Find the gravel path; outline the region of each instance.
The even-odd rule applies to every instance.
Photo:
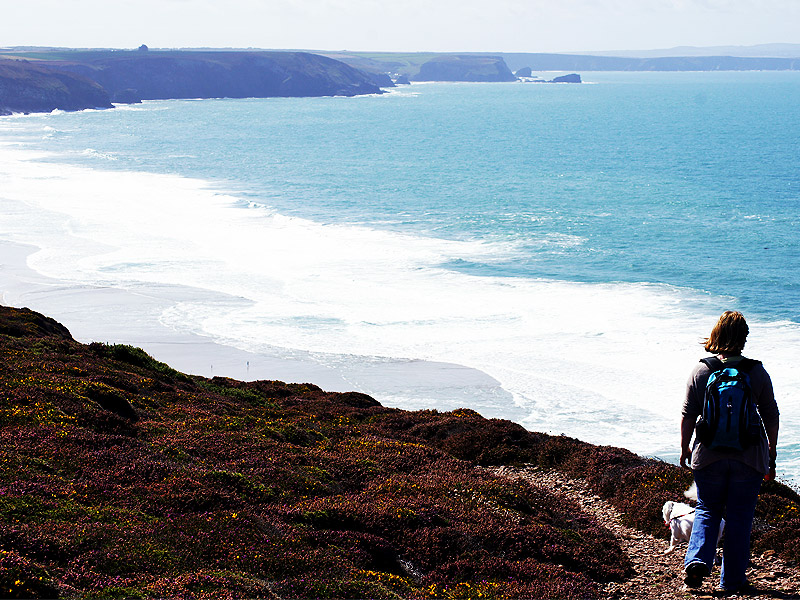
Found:
[[[697,590],[685,590],[683,582],[683,559],[685,552],[685,543],[669,555],[663,554],[669,542],[623,525],[618,511],[591,491],[583,480],[570,478],[566,475],[557,471],[540,469],[532,467],[522,468],[501,467],[494,472],[509,477],[521,477],[539,486],[545,487],[570,498],[577,502],[584,511],[596,517],[600,523],[613,532],[634,564],[635,575],[627,581],[620,583],[611,582],[602,586],[602,597],[611,600],[674,600],[679,599],[696,600],[724,597],[723,593],[715,591],[719,575],[718,569],[705,581],[703,587]],[[750,593],[726,597],[745,597],[753,600],[800,599],[800,569],[795,565],[788,564],[768,552],[760,556],[753,556],[748,578],[754,589]]]

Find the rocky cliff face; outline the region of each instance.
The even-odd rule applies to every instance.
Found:
[[[62,52],[51,60],[32,62],[24,60],[0,60],[0,114],[10,114],[14,112],[49,112],[55,109],[78,110],[89,108],[112,108],[111,102],[130,103],[146,99],[341,96],[381,93],[381,87],[393,86],[391,79],[385,75],[367,73],[331,58],[303,52],[117,52]]]
[[[418,74],[412,77],[411,81],[455,81],[478,82],[498,82],[513,81],[517,79],[507,66],[503,59],[499,57],[489,56],[461,55],[442,55],[434,58],[422,64]]]
[[[62,64],[59,68],[80,74],[97,82],[107,90],[112,98],[127,102],[136,97],[142,99],[197,98],[225,97],[232,98],[254,97],[351,96],[362,94],[380,93],[380,89],[370,76],[341,62],[314,54],[288,52],[155,52],[150,51]]]
[[[98,84],[82,76],[72,73],[55,71],[39,64],[21,60],[0,60],[0,114],[39,112],[50,112],[55,109],[68,110],[81,110],[89,108],[108,108],[112,106],[107,92]]]

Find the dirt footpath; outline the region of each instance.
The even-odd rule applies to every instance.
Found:
[[[739,597],[754,600],[795,599],[800,600],[800,569],[766,553],[761,556],[753,556],[748,578],[754,589],[748,594],[726,595],[715,590],[718,583],[719,572],[716,568],[711,577],[705,579],[702,589],[686,590],[683,583],[683,561],[686,545],[681,545],[671,554],[663,554],[669,542],[623,525],[618,511],[591,491],[583,480],[573,479],[557,471],[534,468],[516,468],[502,467],[494,471],[508,477],[520,477],[564,495],[576,501],[585,512],[596,517],[599,522],[615,534],[624,550],[631,559],[636,573],[631,579],[622,583],[611,582],[602,586],[602,597],[611,600],[660,600],[691,599],[695,600],[725,597]]]

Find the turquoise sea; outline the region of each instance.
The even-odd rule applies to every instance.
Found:
[[[800,339],[800,72],[717,72],[709,73],[583,73],[585,84],[413,84],[376,97],[338,98],[157,101],[109,110],[0,118],[0,239],[37,246],[28,264],[40,273],[75,285],[135,289],[167,284],[210,292],[177,300],[157,317],[174,330],[197,332],[226,344],[275,356],[296,356],[339,372],[349,387],[368,392],[386,404],[410,408],[472,407],[491,416],[511,418],[530,428],[570,435],[672,460],[677,456],[679,408],[687,374],[704,352],[698,343],[724,309],[743,310],[752,327],[746,355],[761,359],[772,376],[782,414],[779,471],[796,482],[800,479],[800,370],[795,365]],[[464,366],[486,378],[464,378],[464,371],[442,365]],[[426,385],[409,381],[418,367]]]

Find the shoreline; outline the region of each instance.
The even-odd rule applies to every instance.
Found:
[[[513,244],[479,248],[422,236],[399,236],[381,229],[297,218],[230,190],[199,173],[193,176],[123,166],[97,159],[115,157],[92,149],[95,143],[60,144],[58,136],[71,137],[72,117],[18,122],[17,142],[6,142],[10,159],[2,174],[6,239],[25,244],[15,262],[28,263],[54,280],[18,266],[10,286],[22,299],[5,293],[0,276],[0,295],[16,306],[26,305],[65,324],[78,340],[132,344],[181,371],[206,376],[310,382],[330,391],[363,391],[387,406],[413,410],[471,408],[484,415],[512,419],[532,431],[561,433],[594,443],[624,444],[631,451],[676,462],[674,431],[684,379],[698,352],[695,336],[705,328],[703,315],[729,299],[659,283],[606,281],[588,282],[505,278],[503,270],[471,271],[472,259],[480,269],[498,255],[504,262],[518,250]],[[776,349],[793,346],[798,335],[781,323],[765,322],[751,344],[756,357],[765,360],[786,397],[795,389],[790,360]],[[585,240],[545,233],[542,243],[566,252]],[[786,456],[800,466],[800,452],[789,426]],[[664,401],[650,402],[641,398],[644,387],[657,388]],[[787,401],[785,414],[793,419],[797,409]],[[426,306],[414,304],[420,297],[433,300]],[[429,361],[392,358],[426,356]],[[431,361],[456,361],[474,368]]]
[[[458,364],[384,357],[346,356],[275,348],[274,353],[247,351],[196,333],[175,330],[160,322],[159,317],[164,310],[178,302],[196,300],[213,301],[221,305],[248,305],[247,300],[187,286],[151,284],[134,289],[90,286],[50,278],[27,266],[27,257],[39,250],[36,246],[0,239],[0,304],[18,308],[25,307],[55,319],[69,330],[75,340],[84,343],[125,344],[141,348],[154,358],[181,372],[210,378],[217,376],[243,381],[267,380],[291,383],[310,383],[328,392],[360,392],[372,396],[385,407],[407,410],[434,410],[442,412],[468,407],[486,418],[506,419],[522,425],[529,430],[558,435],[556,429],[535,427],[525,423],[528,413],[499,382],[484,372]],[[787,473],[781,473],[781,478],[787,482]],[[630,449],[644,456],[651,454]],[[602,445],[603,441],[587,440]],[[666,454],[661,459],[671,462]],[[788,481],[795,481],[789,474]]]
[[[502,389],[497,381],[483,372],[457,364],[378,357],[354,357],[353,365],[343,366],[336,355],[314,354],[276,347],[274,354],[244,350],[196,333],[177,331],[159,322],[160,313],[175,303],[200,298],[226,304],[247,304],[247,300],[181,285],[151,285],[128,289],[90,286],[49,278],[28,267],[27,258],[39,249],[34,246],[0,239],[0,252],[4,259],[0,267],[0,304],[18,308],[26,307],[55,319],[67,327],[76,340],[83,343],[98,342],[140,347],[154,358],[184,373],[207,377],[222,376],[243,381],[276,380],[291,383],[311,383],[331,392],[359,391],[373,396],[385,406],[414,410],[423,409],[449,410],[468,407],[486,416],[515,420],[523,414],[514,404],[510,393]]]
[[[36,247],[2,240],[0,246],[4,259],[0,272],[0,298],[3,304],[19,308],[26,307],[56,319],[67,327],[77,341],[133,345],[141,348],[157,359],[182,372],[209,377],[217,375],[248,381],[258,379],[285,379],[294,382],[312,382],[337,392],[345,382],[319,367],[315,373],[314,365],[296,360],[271,357],[226,346],[197,334],[174,331],[158,322],[158,316],[163,309],[178,300],[209,293],[178,286],[149,286],[136,291],[107,287],[82,286],[49,278],[28,267],[26,261],[28,256],[37,251]],[[306,373],[316,380],[307,380]]]

